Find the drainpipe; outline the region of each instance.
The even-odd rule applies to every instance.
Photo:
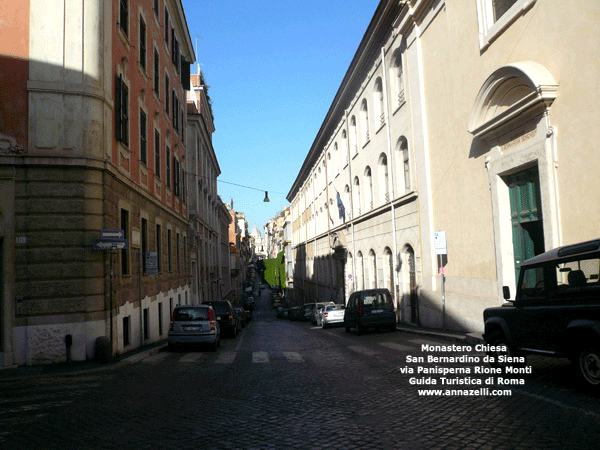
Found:
[[[381,55],[383,78],[383,91],[386,120],[386,127],[387,149],[390,156],[390,200],[392,224],[393,248],[393,258],[394,262],[393,277],[397,311],[400,309],[399,292],[400,285],[399,278],[399,272],[395,269],[399,267],[398,261],[397,242],[396,228],[395,209],[394,201],[395,197],[394,188],[394,168],[395,168],[391,137],[390,120],[389,101],[387,89],[387,71],[385,63],[385,48],[381,47]]]
[[[346,141],[347,147],[346,146],[348,161],[349,184],[350,192],[350,209],[352,212],[351,222],[352,232],[352,240],[353,256],[352,260],[353,266],[352,268],[353,272],[352,284],[353,288],[353,292],[356,291],[356,258],[355,235],[354,222],[355,218],[354,211],[353,188],[352,180],[351,161],[350,141],[349,137],[348,120],[349,111],[347,110],[345,111],[346,121],[346,127],[347,137]]]

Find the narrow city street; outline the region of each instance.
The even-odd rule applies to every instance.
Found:
[[[533,357],[528,363],[531,373],[503,376],[477,372],[488,370],[481,351],[465,349],[452,342],[400,331],[372,331],[360,336],[345,332],[344,326],[322,329],[309,323],[277,319],[270,305],[270,293],[267,289],[258,300],[253,319],[236,338],[226,338],[217,352],[188,349],[173,353],[163,351],[134,364],[106,372],[65,376],[52,376],[0,381],[0,447],[36,449],[145,449],[171,448],[176,449],[320,449],[465,449],[596,448],[600,437],[600,404],[597,398],[579,390],[572,379],[568,362]],[[522,384],[498,385],[498,378],[515,381]],[[445,363],[434,358],[461,358]],[[452,367],[464,371],[459,374],[448,372]],[[441,392],[419,392],[435,388]],[[485,384],[492,377],[494,384]]]

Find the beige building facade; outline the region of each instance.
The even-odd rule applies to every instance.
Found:
[[[598,237],[600,219],[597,184],[600,162],[592,153],[600,132],[598,75],[600,6],[592,0],[566,5],[561,1],[515,0],[497,3],[490,0],[418,1],[381,1],[318,135],[287,198],[292,202],[293,243],[296,259],[295,286],[316,284],[322,293],[340,286],[327,280],[314,283],[316,265],[345,252],[345,292],[364,287],[393,285],[400,319],[427,326],[482,331],[482,309],[502,303],[502,285],[513,287],[520,262],[551,248]],[[347,168],[345,157],[335,159],[337,139],[345,134],[350,140]],[[338,192],[349,217],[340,225],[335,196]],[[387,140],[378,137],[381,123]],[[338,185],[338,171],[347,181]],[[320,212],[329,203],[329,217]],[[392,255],[388,276],[386,255]],[[385,185],[392,201],[385,202]],[[358,155],[351,153],[358,142]],[[325,184],[318,173],[326,173]]]

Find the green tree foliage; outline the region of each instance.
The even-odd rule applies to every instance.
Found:
[[[284,253],[282,250],[275,259],[265,259],[258,261],[257,269],[265,283],[271,286],[278,286],[285,289],[285,268]]]

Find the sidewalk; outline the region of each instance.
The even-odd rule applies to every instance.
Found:
[[[471,333],[447,330],[435,329],[420,327],[414,324],[406,323],[398,323],[397,329],[404,332],[426,335],[431,337],[435,337],[459,343],[471,345],[485,344],[485,340],[483,338],[482,333]]]
[[[111,370],[131,364],[149,357],[159,352],[166,347],[166,340],[165,340],[116,356],[111,362],[105,363],[94,360],[80,361],[76,361],[61,363],[30,366],[16,366],[5,368],[0,368],[0,382],[14,380],[47,376],[75,376],[87,373],[93,373]]]

